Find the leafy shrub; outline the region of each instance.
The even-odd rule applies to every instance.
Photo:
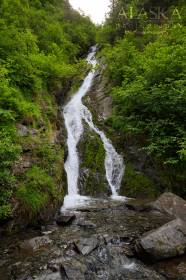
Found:
[[[112,84],[112,88],[110,91],[113,97],[113,116],[106,122],[115,129],[125,135],[126,139],[134,139],[137,146],[148,154],[162,177],[162,184],[164,184],[164,189],[168,189],[184,196],[186,195],[185,188],[185,178],[186,156],[185,149],[186,129],[184,120],[186,119],[186,106],[185,61],[186,51],[185,47],[186,39],[185,18],[185,3],[182,1],[160,1],[160,5],[167,9],[170,15],[176,5],[181,13],[181,18],[178,25],[177,20],[171,19],[157,24],[141,19],[138,23],[138,27],[133,29],[132,23],[127,25],[123,29],[123,34],[117,24],[119,20],[116,16],[121,7],[129,5],[122,0],[118,0],[115,8],[111,13],[104,27],[99,31],[99,38],[104,47],[102,51],[107,67],[106,73]],[[138,8],[142,6],[151,7],[154,1],[149,0],[144,3],[144,1],[139,0],[131,4]]]
[[[36,213],[53,198],[57,196],[56,192],[55,185],[52,178],[43,170],[37,166],[33,166],[30,170],[28,170],[25,176],[26,177],[23,185],[18,188],[16,195],[18,199],[23,206],[26,212],[27,211],[31,210],[31,215]]]
[[[4,220],[10,217],[12,212],[12,208],[11,204],[7,204],[7,205],[0,206],[0,220]]]

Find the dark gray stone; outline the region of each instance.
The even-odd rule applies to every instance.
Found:
[[[169,215],[175,218],[180,218],[186,221],[186,201],[178,196],[172,193],[168,192],[161,195],[156,201],[149,204],[149,205],[152,209],[157,210],[161,212]]]
[[[20,245],[20,248],[24,250],[29,250],[36,251],[43,247],[45,247],[51,244],[52,242],[52,240],[47,236],[41,236],[43,237],[38,237],[23,241]]]
[[[76,241],[75,240],[75,245],[79,252],[83,254],[84,255],[89,255],[96,247],[97,249],[98,243],[98,242],[97,238],[93,237],[91,238],[82,238]]]
[[[97,226],[93,223],[89,221],[82,219],[84,220],[79,220],[77,224],[77,225],[86,229],[95,229],[96,227]]]
[[[62,279],[61,276],[60,272],[51,273],[48,271],[45,272],[47,273],[42,273],[42,274],[36,277],[33,278],[36,280],[60,280]]]
[[[153,258],[158,260],[182,255],[185,253],[186,249],[186,223],[180,219],[177,219],[170,222],[155,230],[149,232],[142,236],[139,242],[136,247],[136,248],[139,253],[143,253],[144,252],[153,257]]]
[[[125,205],[129,210],[139,211],[137,212],[146,211],[150,211],[152,209],[150,205],[144,201],[137,200],[133,199],[129,200],[125,203]]]
[[[61,268],[61,273],[62,279],[67,280],[85,280],[85,273],[87,269],[87,267],[82,263],[78,260],[74,259],[73,260],[67,261],[62,263]]]
[[[60,214],[56,219],[56,223],[60,226],[66,226],[71,224],[76,217],[74,214],[70,214],[71,213],[67,214]]]

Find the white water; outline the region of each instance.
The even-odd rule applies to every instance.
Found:
[[[67,131],[68,135],[67,143],[68,149],[68,157],[65,163],[65,169],[67,174],[68,186],[68,194],[65,198],[64,202],[63,209],[74,208],[80,205],[86,204],[91,198],[80,196],[78,188],[79,166],[79,157],[77,149],[77,146],[81,137],[83,133],[83,125],[82,120],[85,120],[91,129],[95,131],[100,137],[103,143],[106,154],[105,163],[106,177],[112,192],[112,197],[118,199],[119,199],[118,193],[124,172],[124,165],[122,157],[118,154],[105,134],[96,127],[93,122],[91,114],[87,107],[82,104],[82,99],[86,94],[89,90],[92,84],[94,77],[95,71],[95,67],[97,63],[95,57],[96,51],[96,47],[92,47],[92,49],[87,58],[87,62],[93,66],[93,70],[89,72],[84,81],[82,85],[77,92],[70,101],[65,107],[63,112]]]

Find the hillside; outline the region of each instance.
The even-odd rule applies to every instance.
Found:
[[[36,0],[32,1],[26,0],[2,0],[0,4],[0,61],[1,65],[0,84],[0,202],[0,221],[6,220],[11,217],[32,219],[44,208],[49,207],[50,212],[62,200],[64,192],[64,186],[62,182],[64,147],[63,137],[65,132],[61,130],[62,126],[60,109],[66,92],[80,81],[84,75],[87,66],[83,59],[89,48],[94,42],[94,26],[87,17],[81,15],[70,7],[68,1],[46,0]],[[44,209],[44,217],[40,213],[41,219],[47,216]]]
[[[133,196],[143,194],[150,186],[138,176],[139,172],[146,175],[156,186],[156,195],[167,189],[185,197],[186,193],[185,185],[186,181],[185,173],[186,163],[185,132],[186,106],[185,73],[185,52],[186,34],[185,23],[186,17],[185,13],[186,9],[184,1],[125,1],[119,0],[115,2],[108,19],[98,34],[98,39],[102,47],[101,55],[107,68],[104,74],[110,83],[107,92],[113,99],[113,114],[107,122],[109,126],[122,135],[121,144],[127,163],[123,193]],[[136,161],[142,161],[137,167]],[[133,155],[128,152],[131,148]]]

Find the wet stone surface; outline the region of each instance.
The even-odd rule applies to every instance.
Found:
[[[162,280],[166,279],[185,280],[184,260],[179,258],[174,267],[171,263],[163,261],[156,264],[146,264],[148,262],[135,259],[134,248],[137,240],[146,232],[159,227],[170,221],[167,217],[159,213],[147,212],[139,212],[127,209],[124,202],[120,202],[108,200],[96,201],[91,205],[75,211],[76,219],[68,226],[64,227],[60,226],[54,231],[45,232],[44,238],[51,242],[47,242],[35,250],[21,250],[20,245],[25,243],[32,244],[33,240],[40,240],[39,232],[29,232],[4,239],[1,239],[0,250],[0,279],[5,280],[68,280],[92,280],[96,279],[111,280],[119,279],[132,280]],[[176,273],[176,268],[180,273]]]

